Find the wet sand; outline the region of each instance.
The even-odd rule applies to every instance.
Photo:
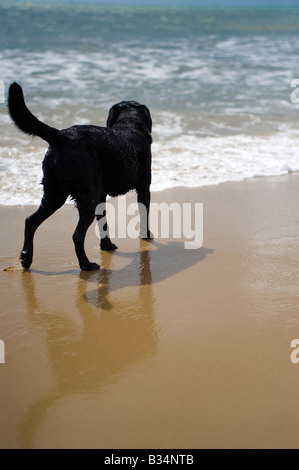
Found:
[[[263,178],[196,189],[175,189],[153,194],[153,202],[202,202],[204,209],[204,236],[202,249],[184,250],[183,239],[156,239],[151,242],[127,239],[117,239],[118,251],[112,254],[100,251],[93,227],[88,232],[86,247],[89,258],[102,264],[99,272],[80,273],[71,238],[78,217],[74,206],[65,206],[41,226],[36,235],[34,260],[30,271],[21,270],[17,259],[22,243],[24,218],[34,210],[30,207],[1,207],[0,261],[1,309],[0,337],[5,343],[5,364],[0,364],[0,448],[19,448],[189,449],[212,448],[298,448],[298,417],[299,364],[291,363],[291,341],[299,336],[299,174],[291,174],[285,177]]]

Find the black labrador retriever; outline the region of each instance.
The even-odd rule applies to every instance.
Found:
[[[140,238],[152,238],[148,226],[148,218],[150,202],[151,166],[151,133],[152,121],[148,108],[134,101],[124,101],[114,105],[110,110],[106,128],[92,125],[77,125],[61,130],[51,127],[40,121],[30,112],[25,103],[22,88],[16,83],[12,83],[9,88],[8,107],[11,118],[19,129],[27,134],[40,137],[50,144],[43,161],[43,180],[44,192],[39,209],[26,219],[24,245],[20,255],[22,266],[28,270],[33,260],[33,241],[34,233],[41,223],[63,205],[69,195],[75,200],[79,213],[79,221],[73,236],[74,245],[80,268],[87,271],[99,269],[98,264],[90,262],[84,250],[84,243],[87,230],[95,218],[95,211],[98,204],[105,204],[107,195],[116,196],[125,194],[130,190],[136,190],[139,207],[146,208],[140,212]],[[100,219],[107,216],[105,211],[96,218],[103,223],[105,235],[101,239],[101,250],[113,250],[117,248],[109,238],[106,219]]]

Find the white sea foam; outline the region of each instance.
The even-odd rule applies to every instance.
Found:
[[[176,131],[181,130],[179,119],[175,122],[176,128],[164,129],[163,138],[153,143],[152,150],[153,155],[152,168],[152,190],[155,191],[178,186],[193,187],[218,184],[228,181],[237,181],[257,176],[282,175],[292,171],[299,171],[299,131],[285,131],[270,135],[256,136],[243,134],[205,137],[189,134],[181,134],[176,137]],[[45,149],[41,146],[27,145],[8,147],[2,147],[0,154],[0,203],[8,205],[19,205],[38,204],[42,195],[42,186],[39,184],[42,178],[41,163]],[[163,132],[163,124],[157,129]],[[161,117],[167,118],[167,113]]]
[[[292,131],[266,136],[236,135],[232,136],[200,137],[193,135],[184,135],[165,141],[153,143],[153,190],[160,190],[177,186],[194,187],[217,184],[229,181],[238,181],[257,176],[281,175],[293,171],[299,171],[299,132]]]
[[[42,179],[41,156],[40,148],[31,145],[27,147],[2,147],[0,155],[0,203],[4,205],[22,205],[37,204],[40,200],[43,192],[40,183]]]

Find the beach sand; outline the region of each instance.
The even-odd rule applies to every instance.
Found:
[[[90,227],[85,248],[91,260],[100,262],[101,271],[80,274],[71,237],[78,218],[76,209],[70,205],[65,206],[41,226],[36,234],[34,259],[30,272],[20,268],[18,256],[23,240],[24,219],[35,208],[1,206],[0,277],[1,286],[0,337],[5,342],[5,363],[0,365],[0,448],[198,449],[203,448],[297,448],[299,420],[298,402],[299,380],[299,365],[291,361],[291,341],[299,336],[299,174],[292,174],[282,177],[260,178],[196,189],[178,188],[152,194],[153,202],[203,203],[203,244],[200,249],[184,250],[184,238],[156,239],[150,242],[134,239],[118,239],[116,253],[100,252],[94,229]]]

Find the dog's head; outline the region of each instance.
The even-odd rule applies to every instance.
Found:
[[[107,121],[107,127],[111,127],[117,123],[123,122],[125,124],[126,120],[131,121],[131,123],[133,119],[136,123],[141,123],[145,126],[147,131],[151,134],[152,126],[152,122],[150,112],[148,108],[144,105],[140,104],[135,101],[123,101],[116,104],[110,109]]]

